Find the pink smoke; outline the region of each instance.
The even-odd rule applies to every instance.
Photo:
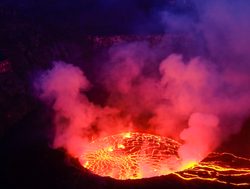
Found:
[[[235,101],[216,96],[216,91],[220,89],[222,83],[229,79],[223,73],[219,73],[212,67],[207,66],[207,62],[199,58],[192,59],[188,62],[184,62],[181,55],[172,54],[162,61],[159,66],[160,78],[142,75],[143,64],[140,66],[132,66],[134,61],[127,53],[124,61],[119,63],[115,62],[117,66],[110,70],[104,83],[111,95],[105,107],[102,107],[89,101],[84,92],[90,88],[90,84],[81,70],[75,66],[61,62],[55,62],[52,70],[45,72],[39,82],[42,99],[53,99],[53,108],[56,113],[55,119],[56,133],[54,144],[55,148],[62,147],[66,149],[71,155],[78,156],[83,153],[88,141],[93,137],[132,130],[138,130],[146,132],[153,132],[161,135],[170,136],[185,142],[179,150],[179,156],[184,161],[200,161],[218,146],[227,134],[224,134],[223,128],[220,128],[219,117],[229,113],[232,115],[242,114],[242,110],[247,111],[247,105],[244,105],[247,99],[247,94],[243,95],[242,98]],[[239,83],[232,77],[232,83]],[[238,104],[242,107],[237,108]]]
[[[56,113],[54,119],[56,127],[56,131],[54,143],[54,148],[62,147],[66,148],[69,153],[75,155],[79,153],[83,152],[84,145],[86,138],[81,136],[87,132],[90,125],[95,118],[94,117],[98,110],[88,100],[85,95],[81,95],[79,91],[86,91],[90,86],[89,82],[86,78],[82,71],[78,68],[72,65],[61,62],[54,62],[54,66],[53,69],[43,74],[39,82],[40,86],[41,93],[40,97],[45,100],[53,100],[53,108]]]
[[[109,60],[104,67],[100,67],[97,78],[109,95],[106,104],[102,106],[90,101],[85,93],[92,88],[83,71],[75,66],[61,62],[55,62],[53,68],[42,75],[36,85],[40,92],[40,98],[50,101],[55,112],[55,121],[56,131],[54,143],[54,148],[63,147],[69,153],[75,156],[81,155],[89,140],[96,137],[127,131],[135,130],[154,133],[175,138],[183,142],[178,152],[181,160],[185,162],[192,161],[199,162],[218,147],[227,138],[240,130],[242,122],[250,114],[249,63],[249,48],[235,32],[245,34],[237,29],[233,29],[235,22],[226,11],[219,12],[226,18],[226,27],[230,28],[229,35],[224,35],[230,39],[227,48],[220,44],[217,34],[226,29],[219,27],[222,18],[217,19],[206,8],[201,17],[202,22],[198,24],[196,30],[203,31],[212,58],[197,56],[185,60],[182,54],[169,53],[164,57],[146,43],[137,42],[111,47],[109,51]],[[208,7],[217,11],[222,9],[216,6]],[[248,27],[240,22],[238,27],[243,28]],[[210,26],[219,26],[211,30]],[[244,57],[243,61],[236,57]],[[178,22],[175,26],[181,26]],[[189,30],[190,26],[184,29]],[[162,43],[166,43],[165,39]]]

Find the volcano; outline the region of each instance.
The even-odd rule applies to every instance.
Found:
[[[170,138],[162,136],[145,133],[135,132],[125,132],[94,140],[89,144],[85,152],[79,158],[80,164],[94,174],[104,177],[110,177],[116,180],[141,179],[173,174],[183,180],[200,180],[225,184],[229,184],[236,186],[249,186],[249,181],[250,171],[249,167],[250,163],[250,159],[239,157],[229,153],[220,153],[214,152],[208,155],[205,159],[200,162],[188,162],[184,165],[181,161],[181,159],[178,155],[178,150],[181,145],[182,144]]]

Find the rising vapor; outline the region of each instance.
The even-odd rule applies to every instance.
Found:
[[[166,30],[176,31],[195,39],[190,48],[201,48],[201,44],[196,42],[201,38],[205,41],[203,49],[207,49],[207,53],[199,53],[198,49],[195,56],[172,52],[164,54],[161,44],[153,49],[147,42],[136,42],[117,45],[110,48],[108,52],[109,60],[99,67],[99,72],[96,78],[109,95],[104,106],[92,102],[86,97],[86,92],[91,89],[91,82],[87,79],[82,70],[75,66],[61,62],[55,62],[52,69],[44,72],[36,82],[36,88],[41,99],[48,101],[52,105],[55,112],[55,124],[56,130],[54,142],[54,148],[63,147],[72,155],[77,157],[83,153],[88,142],[93,138],[126,131],[137,131],[150,132],[175,138],[183,143],[178,152],[182,162],[192,161],[199,162],[215,149],[232,134],[239,132],[243,121],[249,116],[250,92],[249,82],[250,60],[249,36],[250,26],[247,21],[250,16],[242,1],[231,4],[226,1],[205,3],[201,5],[198,1],[193,1],[199,15],[199,21],[190,19],[182,20],[183,16],[162,13],[162,21],[166,26]],[[172,48],[165,39],[160,42]],[[184,28],[180,27],[182,22],[186,22]]]

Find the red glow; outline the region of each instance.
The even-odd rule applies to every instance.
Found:
[[[179,164],[178,161],[177,149],[179,148],[180,144],[172,139],[144,133],[129,132],[110,136],[93,141],[90,145],[86,153],[80,157],[80,161],[84,167],[99,175],[105,176],[109,176],[118,179],[135,179],[167,174],[173,172]]]
[[[214,181],[222,183],[229,183],[233,185],[250,185],[249,179],[250,175],[250,159],[243,158],[227,153],[212,153],[203,162],[194,162],[192,161],[182,164],[181,160],[178,155],[178,149],[181,144],[169,138],[150,134],[134,132],[127,132],[98,139],[90,143],[88,149],[79,159],[82,165],[95,174],[102,176],[108,176],[119,180],[134,179],[138,179],[157,176],[166,175],[172,173],[185,180],[201,179],[202,180]],[[240,163],[242,166],[236,165]]]

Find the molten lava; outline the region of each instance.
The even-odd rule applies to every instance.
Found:
[[[95,174],[102,176],[108,176],[120,180],[137,179],[165,175],[172,173],[184,180],[190,180],[197,179],[210,181],[214,181],[222,183],[229,183],[233,185],[250,185],[250,159],[238,157],[229,153],[212,153],[200,163],[196,162],[190,162],[185,165],[181,165],[181,161],[178,155],[178,149],[181,144],[169,138],[150,134],[135,132],[127,132],[95,140],[90,143],[87,150],[79,159],[82,165]]]
[[[90,145],[88,151],[79,159],[84,167],[90,170],[94,173],[103,176],[108,176],[112,177],[116,179],[136,179],[161,175],[167,174],[173,172],[178,164],[178,158],[177,149],[179,148],[180,144],[172,139],[144,133],[132,132],[128,132],[110,136],[93,141]]]
[[[214,152],[209,155],[209,156],[199,163],[194,166],[194,167],[187,169],[183,171],[172,173],[174,174],[181,178],[185,180],[200,180],[211,181],[220,183],[225,184],[229,184],[237,186],[250,186],[250,159],[236,156],[230,153],[220,153]]]

